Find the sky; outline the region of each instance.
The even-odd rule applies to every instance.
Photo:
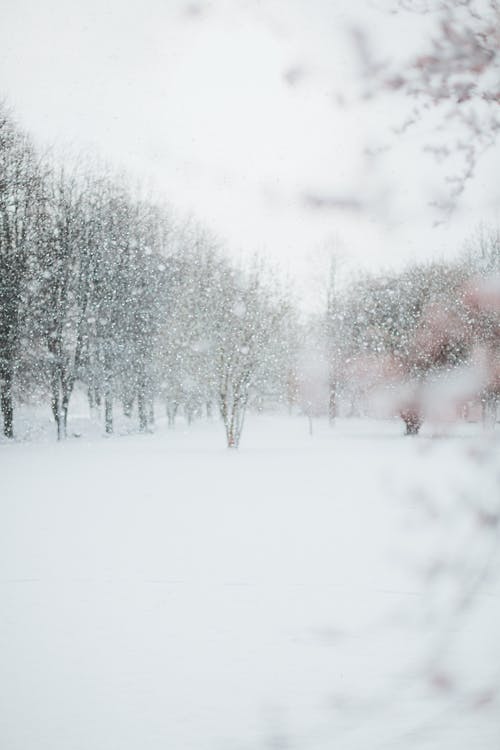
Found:
[[[500,195],[497,176],[500,163],[498,147],[488,152],[450,219],[435,226],[441,217],[428,205],[443,195],[450,164],[440,165],[423,149],[434,137],[432,119],[400,135],[396,132],[407,116],[412,104],[396,97],[366,97],[352,30],[364,32],[376,58],[402,61],[423,48],[436,25],[436,16],[394,11],[396,0],[198,0],[0,0],[0,93],[13,108],[21,124],[42,144],[92,153],[139,178],[170,203],[180,215],[193,214],[224,239],[229,250],[237,256],[260,252],[296,275],[321,274],[327,254],[333,250],[347,263],[372,268],[400,265],[412,260],[453,255],[479,222],[496,222]]]

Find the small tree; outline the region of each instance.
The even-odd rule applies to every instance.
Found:
[[[262,379],[273,371],[283,324],[287,311],[287,305],[281,300],[278,290],[272,288],[261,267],[256,264],[250,272],[246,273],[226,267],[219,276],[220,292],[216,307],[214,361],[220,414],[225,428],[228,448],[239,448],[246,410],[252,388]]]

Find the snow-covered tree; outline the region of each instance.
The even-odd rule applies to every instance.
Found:
[[[2,413],[4,436],[13,437],[13,389],[20,344],[20,337],[30,271],[30,253],[35,241],[34,232],[36,215],[41,199],[41,176],[38,161],[31,141],[17,126],[8,110],[2,105],[0,109],[0,392],[0,404]]]
[[[246,410],[253,388],[266,382],[276,371],[276,362],[287,312],[287,303],[281,298],[278,287],[273,286],[258,262],[249,271],[228,267],[220,270],[218,276],[218,290],[214,336],[215,374],[219,409],[225,428],[228,447],[235,448],[239,446]]]
[[[75,380],[82,344],[82,327],[85,308],[81,262],[83,249],[83,192],[76,173],[70,174],[63,168],[48,174],[44,182],[44,198],[37,227],[38,237],[38,251],[36,255],[36,275],[33,281],[36,292],[33,308],[36,314],[31,324],[47,348],[48,356],[46,364],[50,385],[51,406],[59,439],[66,434],[69,403]]]

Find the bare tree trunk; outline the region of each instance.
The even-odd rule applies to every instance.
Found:
[[[112,396],[108,391],[105,395],[105,430],[106,434],[113,434],[113,401]]]
[[[148,424],[151,428],[153,428],[155,423],[154,406],[154,401],[152,396],[150,396],[148,400],[147,412],[147,416]]]
[[[49,345],[49,350],[54,358],[51,367],[51,408],[56,425],[57,436],[57,440],[61,440],[62,434],[62,419],[60,399],[60,366],[55,348]]]
[[[104,352],[104,409],[105,431],[108,435],[113,433],[113,403],[112,380],[112,360],[111,353],[106,345]]]
[[[98,388],[95,384],[91,383],[88,387],[87,395],[88,397],[89,409],[93,420],[99,420],[100,418],[101,395]]]
[[[166,410],[168,423],[168,428],[175,428],[175,420],[178,408],[178,405],[176,401],[169,401],[166,406]]]
[[[5,319],[0,319],[0,404],[3,420],[3,433],[6,438],[14,438],[13,425],[13,416],[14,412],[12,391],[17,354],[17,345],[19,330],[19,312],[16,306],[20,291],[19,283],[9,275],[9,270],[0,266],[0,282],[8,282],[9,292],[16,304],[9,299],[4,299],[4,295],[0,296],[0,312]]]
[[[64,358],[62,352],[62,344],[59,342],[55,343],[49,343],[49,350],[53,358],[51,373],[51,406],[57,429],[57,440],[67,437],[67,421],[70,397],[72,392],[74,379],[70,369],[70,364],[69,357]]]
[[[63,394],[62,401],[63,423],[64,437],[67,438],[67,424],[69,405],[69,401],[72,391],[72,382],[68,383],[66,377],[63,380]]]
[[[144,382],[140,382],[137,395],[138,411],[139,423],[139,427],[140,431],[146,431],[148,426],[147,412],[146,399],[145,386]]]
[[[123,397],[123,412],[126,417],[130,418],[132,414],[134,398],[134,395],[131,393],[126,393]]]
[[[221,405],[221,414],[225,426],[227,446],[229,448],[237,448],[235,429],[234,401],[231,408],[229,408],[225,395]]]
[[[227,418],[225,422],[228,448],[232,448],[237,449],[239,446],[243,427],[246,408],[246,399],[236,396],[231,404],[230,413],[227,413]]]
[[[11,370],[8,366],[3,368],[0,374],[0,385],[1,393],[0,404],[3,420],[3,433],[6,438],[14,438],[13,427],[13,414],[12,391],[12,374]]]
[[[337,416],[337,385],[335,380],[331,380],[329,387],[329,401],[328,408],[329,422],[331,426],[333,424]]]

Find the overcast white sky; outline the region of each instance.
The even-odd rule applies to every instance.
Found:
[[[481,220],[492,221],[497,218],[500,193],[498,185],[499,151],[489,153],[449,223],[433,229],[436,216],[427,206],[443,188],[443,172],[421,149],[429,135],[429,122],[402,137],[392,133],[409,111],[404,103],[382,99],[362,103],[358,65],[349,31],[355,25],[364,29],[379,56],[398,59],[423,46],[435,18],[385,12],[391,0],[222,0],[191,2],[176,0],[0,0],[0,91],[12,105],[22,123],[41,141],[87,148],[157,187],[180,212],[191,211],[223,237],[234,253],[261,251],[303,275],[321,245],[334,242],[344,256],[366,265],[393,264],[412,258],[451,254],[464,235]],[[311,193],[361,201],[364,210],[320,210],[309,207],[303,197]],[[367,157],[365,149],[380,150],[378,157]]]

